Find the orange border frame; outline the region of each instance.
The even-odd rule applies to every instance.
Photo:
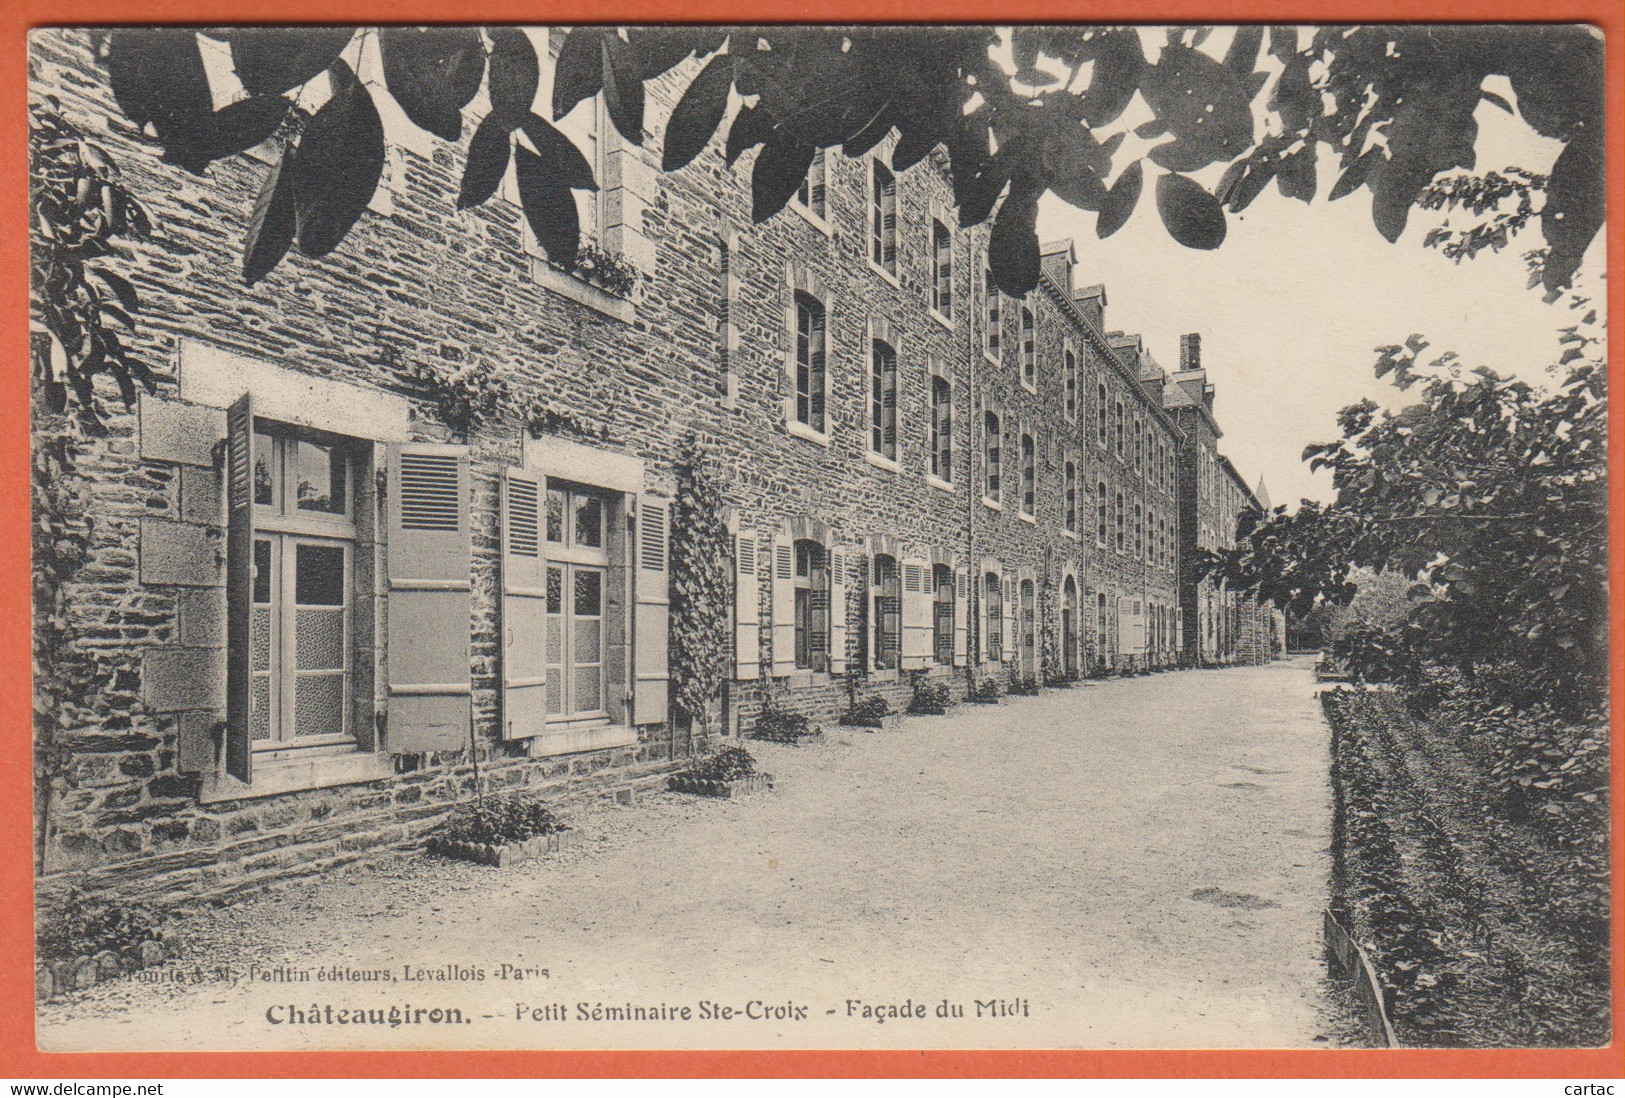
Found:
[[[1087,6],[1048,0],[771,0],[529,0],[259,0],[251,6],[241,0],[0,0],[0,226],[0,283],[1,411],[14,425],[0,436],[0,544],[12,546],[0,569],[0,833],[12,837],[0,850],[0,973],[0,1075],[14,1078],[405,1077],[1151,1077],[1178,1078],[1321,1077],[1392,1078],[1505,1077],[1607,1079],[1625,1076],[1625,980],[1625,876],[1621,841],[1625,793],[1617,739],[1612,772],[1614,1040],[1607,1048],[1582,1050],[1007,1051],[623,1051],[235,1053],[43,1054],[35,1049],[31,982],[33,925],[31,844],[19,840],[31,832],[30,579],[25,560],[29,522],[26,233],[26,32],[35,25],[149,22],[353,22],[410,21],[540,22],[777,21],[910,22],[1045,21],[1306,23],[1348,21],[1518,22],[1532,19],[1592,23],[1605,32],[1609,191],[1607,231],[1610,375],[1614,392],[1621,391],[1622,253],[1622,52],[1625,12],[1610,0],[1560,0],[1540,9],[1512,0],[1108,0]],[[1625,661],[1618,660],[1625,606],[1621,564],[1625,529],[1621,417],[1612,417],[1610,433],[1612,724],[1617,734],[1625,711]]]

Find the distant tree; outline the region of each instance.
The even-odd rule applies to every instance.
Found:
[[[1606,367],[1592,355],[1597,339],[1576,327],[1566,330],[1563,372],[1547,390],[1481,368],[1465,372],[1448,353],[1422,366],[1423,339],[1381,349],[1375,373],[1392,377],[1402,391],[1419,385],[1417,402],[1390,414],[1367,400],[1344,409],[1339,418],[1343,438],[1306,449],[1312,469],[1330,468],[1336,493],[1333,503],[1242,515],[1235,550],[1208,556],[1201,569],[1302,615],[1319,601],[1348,604],[1358,594],[1355,569],[1387,570],[1412,580],[1412,608],[1396,628],[1373,622],[1347,632],[1338,650],[1390,678],[1427,660],[1480,670],[1515,669],[1501,684],[1564,707],[1593,705],[1605,689],[1608,648],[1607,432]]]

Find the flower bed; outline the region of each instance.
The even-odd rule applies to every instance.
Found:
[[[891,714],[890,708],[884,697],[872,695],[853,703],[841,719],[841,724],[852,727],[860,727],[872,729],[893,728],[900,724],[900,716]]]
[[[769,702],[762,705],[750,734],[753,739],[796,745],[822,741],[823,737],[821,729],[811,724],[805,715],[782,709]]]
[[[1003,688],[996,679],[990,677],[981,680],[974,685],[967,694],[967,701],[978,704],[990,705],[1000,703],[1003,695]]]
[[[952,708],[951,694],[947,684],[921,680],[915,683],[912,697],[908,709],[909,714],[924,715],[943,715]]]
[[[429,852],[502,867],[572,846],[577,833],[567,828],[543,803],[524,795],[508,795],[459,806],[429,837],[425,847]]]
[[[42,920],[36,940],[36,952],[41,961],[36,967],[36,999],[47,1000],[162,962],[171,952],[162,939],[158,916],[146,905],[105,899],[71,890],[60,907]]]
[[[758,772],[754,758],[742,748],[728,748],[690,766],[669,779],[669,787],[672,791],[707,796],[729,798],[773,788],[773,776]]]

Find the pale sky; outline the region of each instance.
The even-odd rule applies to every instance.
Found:
[[[1173,242],[1160,222],[1154,198],[1155,167],[1146,161],[1147,179],[1134,215],[1124,228],[1103,242],[1094,233],[1094,216],[1047,195],[1040,206],[1040,239],[1073,238],[1079,255],[1078,284],[1106,283],[1108,328],[1141,333],[1163,368],[1177,369],[1180,333],[1201,332],[1204,366],[1216,387],[1215,412],[1225,436],[1219,444],[1251,485],[1263,474],[1275,505],[1331,496],[1330,474],[1312,475],[1299,456],[1307,443],[1337,439],[1336,411],[1366,395],[1392,407],[1408,399],[1372,374],[1373,349],[1419,333],[1430,341],[1427,357],[1453,349],[1468,367],[1484,364],[1506,373],[1533,376],[1558,357],[1557,329],[1577,319],[1562,301],[1546,306],[1539,290],[1527,290],[1522,253],[1545,243],[1534,223],[1504,250],[1456,265],[1420,241],[1443,216],[1414,209],[1403,237],[1391,245],[1374,229],[1364,188],[1332,204],[1324,198],[1339,174],[1335,158],[1323,150],[1318,172],[1319,194],[1312,206],[1281,197],[1273,183],[1242,215],[1230,215],[1227,239],[1215,252],[1192,251]],[[1492,104],[1479,104],[1478,172],[1514,166],[1547,172],[1561,148]],[[1600,233],[1581,272],[1599,292],[1605,250]],[[1124,124],[1135,125],[1150,113],[1136,100]],[[1220,53],[1229,34],[1220,30],[1204,49]],[[1210,187],[1222,169],[1197,175]],[[1493,88],[1512,99],[1504,79]]]

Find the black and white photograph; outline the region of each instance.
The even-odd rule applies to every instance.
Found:
[[[1595,1048],[1612,1042],[1604,39],[1588,24],[45,26],[28,36],[36,1046],[43,1052],[631,1049],[1160,1049]]]

